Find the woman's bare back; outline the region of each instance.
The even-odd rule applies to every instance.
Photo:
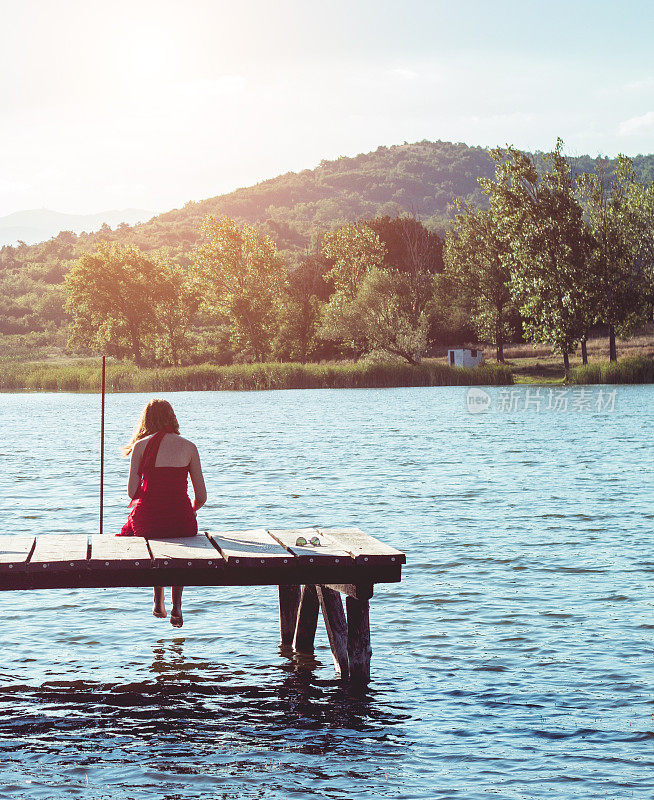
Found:
[[[155,467],[188,467],[195,497],[194,510],[198,510],[206,501],[206,490],[198,451],[195,444],[179,435],[173,433],[164,435],[158,450]],[[132,454],[128,484],[128,495],[133,497],[140,482],[138,470],[144,450],[153,435],[142,438],[135,443]]]
[[[177,434],[166,434],[163,438],[159,447],[155,467],[180,467],[189,466],[193,457],[197,452],[196,446],[190,441]],[[136,457],[139,463],[146,446],[154,434],[141,438],[135,445],[133,450],[137,451]]]

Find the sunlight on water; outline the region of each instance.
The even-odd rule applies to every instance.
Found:
[[[275,588],[187,588],[183,630],[152,618],[149,590],[59,590],[2,594],[3,647],[0,659],[0,771],[2,798],[276,798],[539,798],[651,798],[654,793],[653,638],[652,387],[620,387],[613,413],[535,411],[467,413],[464,388],[170,394],[183,430],[200,447],[210,499],[199,515],[201,529],[353,524],[408,552],[402,584],[378,586],[371,604],[373,679],[366,693],[352,693],[335,678],[324,629],[319,629],[315,659],[290,660],[279,652]],[[3,533],[92,533],[97,526],[99,400],[89,395],[0,394],[0,515]],[[144,394],[108,396],[105,531],[118,531],[125,519],[127,463],[118,454],[147,398]]]

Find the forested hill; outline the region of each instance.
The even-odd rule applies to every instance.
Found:
[[[106,226],[99,232],[77,235],[75,251],[92,249],[100,240],[109,239],[135,243],[145,250],[167,246],[178,256],[187,251],[197,240],[199,224],[207,214],[225,214],[238,220],[257,224],[271,234],[280,249],[290,251],[308,246],[319,233],[347,221],[407,211],[416,213],[428,227],[441,231],[448,225],[448,204],[458,196],[476,204],[483,202],[477,178],[493,176],[493,165],[486,149],[458,143],[422,141],[418,143],[379,148],[370,153],[323,162],[314,169],[285,174],[250,187],[205,200],[187,203],[184,207],[155,216],[148,222],[132,226],[122,224],[113,231]],[[635,156],[634,165],[641,180],[654,181],[654,155]],[[611,170],[612,160],[582,156],[571,159],[577,172],[591,171],[602,161]],[[47,243],[27,248],[28,261],[42,262]],[[4,266],[10,253],[3,253]]]
[[[231,217],[265,226],[282,249],[305,248],[320,231],[328,230],[347,221],[409,211],[417,213],[427,225],[442,228],[446,224],[448,204],[456,197],[464,197],[475,203],[483,202],[477,178],[492,175],[492,164],[486,149],[445,142],[423,142],[390,147],[379,147],[375,152],[323,162],[315,169],[286,174],[251,187],[199,202],[189,203],[183,208],[159,216],[143,227],[143,233],[147,230],[183,234],[193,234],[204,215],[224,213]]]
[[[105,225],[99,232],[84,234],[63,232],[49,241],[30,246],[0,248],[0,333],[5,335],[58,330],[63,320],[61,282],[71,260],[106,239],[136,244],[146,251],[166,246],[180,263],[185,263],[197,239],[200,222],[208,214],[225,214],[238,220],[254,223],[272,236],[292,267],[295,255],[312,246],[320,233],[347,221],[407,211],[416,213],[427,226],[442,232],[448,221],[448,204],[458,196],[475,204],[484,202],[476,179],[493,174],[492,162],[486,149],[458,143],[422,141],[418,143],[379,148],[373,152],[322,163],[314,169],[285,175],[211,199],[187,203],[184,207],[157,216],[145,223],[133,226],[121,224],[114,230]],[[654,155],[643,155],[632,160],[641,180],[654,181]],[[571,159],[577,172],[592,171],[601,160],[583,156]],[[604,166],[610,171],[612,163],[607,159]]]
[[[182,208],[159,215],[147,223],[120,232],[120,239],[126,236],[144,249],[166,245],[180,253],[196,241],[200,221],[208,214],[225,214],[238,220],[257,224],[271,234],[280,249],[289,251],[310,246],[319,233],[348,221],[407,211],[416,213],[428,227],[443,232],[449,222],[448,205],[456,198],[463,198],[476,205],[484,201],[477,178],[493,176],[493,165],[487,150],[459,143],[422,141],[418,143],[378,148],[374,152],[322,162],[317,168],[284,175],[225,195],[187,204]],[[654,155],[636,156],[633,162],[641,180],[654,180]],[[578,172],[590,172],[603,160],[609,172],[613,161],[582,156],[570,160]]]

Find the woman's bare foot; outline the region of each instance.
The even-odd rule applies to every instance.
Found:
[[[174,627],[181,628],[183,624],[182,609],[181,611],[183,586],[171,586],[172,598],[171,625]]]
[[[166,618],[167,614],[165,608],[165,602],[164,587],[154,586],[154,595],[153,616],[160,618]]]

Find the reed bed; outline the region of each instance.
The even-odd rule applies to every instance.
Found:
[[[208,365],[140,369],[131,364],[113,363],[107,365],[106,378],[107,392],[151,392],[224,390],[239,391],[289,389],[342,388],[382,388],[415,386],[484,385],[509,385],[514,382],[510,369],[502,365],[484,365],[471,369],[450,367],[442,364],[424,363],[417,366],[395,363],[370,363],[354,363],[305,364],[293,363],[263,363],[222,366]],[[0,391],[41,391],[96,392],[100,385],[100,367],[94,364],[0,363]]]
[[[589,384],[637,384],[654,383],[654,357],[638,356],[630,356],[614,362],[597,362],[575,368],[571,371],[569,383],[582,385]]]

